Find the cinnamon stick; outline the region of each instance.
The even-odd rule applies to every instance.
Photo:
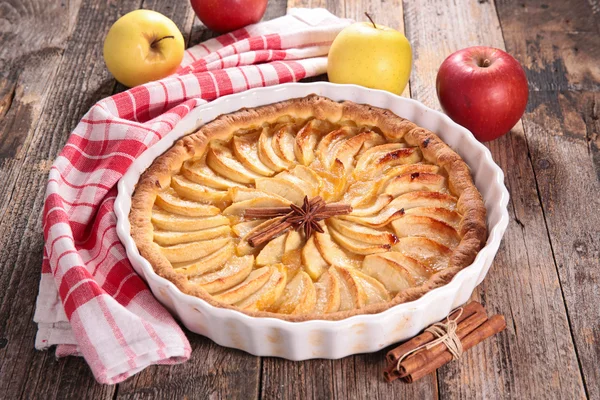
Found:
[[[403,360],[398,367],[397,360],[389,365],[384,372],[384,376],[389,383],[396,379],[404,377],[411,374],[432,362],[436,358],[442,353],[448,350],[444,343],[440,343],[430,349],[424,348],[410,355]],[[457,337],[461,340],[469,334],[477,329],[487,320],[487,316],[482,306],[481,309],[458,323],[456,333]],[[424,345],[430,342],[426,342],[418,346]],[[411,351],[412,349],[405,352]]]
[[[276,236],[293,226],[292,223],[284,220],[276,222],[264,230],[248,238],[248,243],[253,247],[258,246]]]
[[[435,339],[434,335],[429,332],[423,332],[423,333],[393,349],[387,353],[387,358],[388,362],[394,364],[406,353]],[[485,315],[485,310],[481,304],[477,302],[471,302],[463,307],[462,314],[455,321],[459,324],[466,319],[477,312],[484,313]],[[444,320],[441,322],[447,323],[449,319],[455,319],[459,311],[457,310],[451,314]]]
[[[500,315],[495,315],[485,322],[477,329],[463,339],[461,340],[464,352],[468,350],[484,340],[502,331],[506,328],[506,322],[504,316]],[[429,363],[425,365],[420,369],[402,378],[404,382],[411,383],[432,372],[451,361],[453,357],[449,351],[443,352]]]
[[[290,207],[265,207],[263,208],[250,208],[245,210],[244,215],[245,218],[272,218],[285,215],[290,212]]]

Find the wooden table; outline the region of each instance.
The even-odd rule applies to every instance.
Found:
[[[434,84],[438,66],[450,52],[472,45],[488,45],[508,50],[523,64],[530,84],[529,105],[521,122],[508,135],[488,145],[497,163],[503,168],[511,198],[509,205],[511,222],[490,273],[472,296],[485,304],[489,311],[506,315],[508,330],[469,351],[461,361],[452,363],[412,385],[384,383],[381,376],[385,351],[342,359],[296,362],[251,356],[240,351],[220,347],[203,337],[189,333],[194,353],[184,365],[151,367],[116,387],[97,385],[83,359],[72,357],[56,360],[53,352],[37,352],[33,348],[36,329],[32,320],[38,285],[43,243],[40,217],[49,167],[80,118],[98,100],[123,89],[108,73],[102,59],[102,42],[111,24],[126,12],[140,8],[154,9],[174,19],[191,45],[213,36],[196,20],[187,0],[0,0],[0,397],[9,398],[227,398],[500,398],[546,399],[553,398],[600,398],[600,90],[600,6],[597,1],[525,0],[452,0],[354,0],[271,0],[265,19],[283,15],[288,7],[325,7],[337,15],[363,20],[363,11],[369,11],[378,22],[404,31],[414,48],[414,67],[407,95],[439,110]]]

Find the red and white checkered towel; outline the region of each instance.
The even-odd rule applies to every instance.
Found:
[[[252,88],[288,82],[324,73],[329,45],[340,30],[349,23],[321,9],[293,9],[284,17],[254,25],[210,40],[188,49],[178,73],[163,80],[146,84],[102,100],[93,106],[78,124],[50,171],[43,216],[45,244],[40,287],[34,320],[39,324],[35,347],[42,350],[57,344],[56,356],[80,355],[85,358],[98,382],[110,384],[119,382],[152,364],[173,364],[188,360],[191,350],[188,341],[173,317],[157,302],[145,284],[131,267],[116,232],[116,219],[113,209],[118,181],[135,159],[167,133],[193,108],[218,97]]]

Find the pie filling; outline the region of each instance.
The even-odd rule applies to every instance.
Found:
[[[372,304],[387,303],[407,290],[423,285],[435,274],[448,268],[454,250],[461,241],[461,222],[463,218],[457,206],[457,196],[450,191],[447,170],[425,160],[421,147],[408,145],[402,138],[392,142],[377,126],[362,125],[343,119],[335,123],[322,119],[284,115],[275,120],[235,131],[227,139],[209,139],[201,152],[184,161],[180,169],[173,171],[169,184],[158,188],[151,212],[152,238],[155,248],[170,264],[172,272],[215,302],[247,311],[265,311],[279,314],[302,315],[324,314],[361,309]],[[351,212],[322,218],[309,233],[297,223],[259,244],[253,243],[258,234],[281,222],[282,216],[260,218],[260,209],[285,209],[293,205],[303,208],[304,202],[321,197],[323,205],[347,205]],[[253,210],[252,217],[245,216],[246,210]]]

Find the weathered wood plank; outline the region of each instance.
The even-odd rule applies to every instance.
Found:
[[[600,208],[600,127],[598,106],[600,99],[600,25],[598,21],[599,7],[589,2],[529,1],[519,14],[503,1],[499,1],[498,8],[507,47],[523,65],[533,89],[527,110],[523,118],[527,141],[535,175],[568,313],[571,328],[589,398],[600,398],[600,323],[600,216],[597,212]],[[531,29],[530,17],[524,16],[525,12],[535,16],[535,29]]]
[[[376,353],[352,356],[339,360],[312,360],[304,362],[294,362],[273,358],[263,358],[262,397],[266,399],[274,398],[297,399],[315,399],[330,398],[349,399],[370,398],[374,399],[397,398],[437,398],[437,385],[435,374],[412,385],[388,384],[382,379],[382,371],[385,366],[385,350]],[[361,21],[366,19],[363,12],[368,11],[376,22],[403,31],[404,27],[402,3],[396,0],[390,2],[380,1],[337,2],[331,1],[321,2],[288,0],[288,7],[325,7],[336,15]],[[295,384],[282,384],[292,380]],[[410,95],[408,87],[404,95]]]
[[[112,92],[114,84],[102,62],[102,41],[111,24],[123,13],[139,7],[140,0],[122,1],[117,5],[97,0],[86,0],[68,3],[50,2],[48,21],[42,22],[45,14],[38,3],[23,2],[14,7],[33,13],[23,20],[15,19],[15,25],[25,32],[25,37],[10,43],[16,53],[30,47],[22,45],[32,33],[38,38],[49,37],[49,42],[41,44],[30,54],[11,60],[11,67],[19,72],[12,105],[3,119],[2,130],[6,121],[12,121],[4,137],[22,133],[23,138],[10,142],[10,157],[2,165],[2,187],[0,231],[0,337],[3,343],[0,353],[0,392],[8,398],[70,398],[75,397],[112,398],[115,387],[97,385],[82,358],[70,358],[56,361],[52,352],[36,352],[33,347],[36,328],[32,320],[38,286],[43,244],[40,218],[48,170],[72,128],[93,103]]]
[[[484,300],[489,312],[505,313],[508,323],[507,331],[483,343],[468,353],[463,361],[450,364],[437,371],[441,397],[476,398],[581,398],[585,396],[550,244],[548,240],[543,211],[537,195],[535,179],[522,126],[520,122],[508,135],[489,144],[495,160],[504,170],[511,197],[509,208],[511,222],[495,261],[487,277],[474,296]],[[493,2],[470,2],[468,6],[424,0],[405,2],[405,19],[407,35],[415,50],[414,72],[410,83],[413,97],[436,109],[440,109],[435,90],[435,79],[439,65],[451,52],[473,45],[488,45],[504,49],[502,33]]]

